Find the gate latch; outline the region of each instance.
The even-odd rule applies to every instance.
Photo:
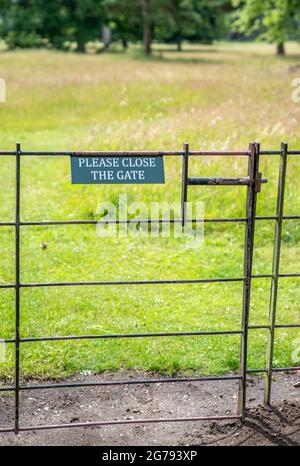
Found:
[[[266,183],[267,181],[266,179],[262,180],[262,173],[260,172],[258,172],[256,178],[254,182],[254,188],[256,193],[260,193],[261,191],[261,186],[262,182]]]

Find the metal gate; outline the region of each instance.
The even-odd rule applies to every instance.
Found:
[[[276,328],[299,328],[299,323],[279,324],[276,320],[277,296],[279,278],[300,277],[300,273],[279,273],[282,226],[284,220],[299,220],[300,216],[283,216],[284,196],[288,155],[295,156],[300,155],[300,151],[288,151],[288,144],[282,144],[280,151],[261,151],[259,143],[251,143],[246,151],[191,151],[187,143],[183,145],[183,150],[166,152],[144,151],[118,152],[22,151],[18,142],[14,151],[0,151],[0,156],[15,156],[16,167],[15,222],[0,222],[1,227],[15,227],[15,283],[0,284],[0,289],[15,289],[15,338],[2,340],[7,344],[13,344],[15,349],[15,372],[14,387],[0,387],[0,393],[13,392],[15,400],[14,426],[9,428],[0,428],[0,432],[16,432],[60,428],[167,422],[236,419],[244,417],[246,412],[246,382],[248,373],[265,373],[265,403],[270,404],[271,398],[272,372],[299,370],[299,366],[293,367],[273,368],[273,351]],[[244,272],[242,277],[170,280],[98,281],[24,283],[21,279],[20,248],[20,236],[26,226],[83,225],[97,224],[98,220],[32,221],[23,222],[21,216],[21,158],[32,156],[51,156],[55,157],[76,156],[84,157],[89,156],[126,156],[130,157],[151,156],[178,157],[182,158],[182,213],[181,218],[169,220],[173,223],[181,223],[183,227],[187,221],[222,222],[241,222],[245,223]],[[27,288],[73,286],[148,285],[186,283],[217,283],[220,282],[243,282],[243,299],[240,329],[224,331],[225,330],[191,332],[116,334],[54,336],[34,337],[23,337],[20,326],[21,305],[20,300],[21,290]],[[24,384],[20,372],[20,353],[22,346],[29,342],[111,338],[130,338],[188,336],[227,335],[240,334],[240,368],[238,374],[203,377],[162,378],[143,380],[117,380],[94,382],[38,384]],[[239,381],[237,414],[233,416],[196,416],[185,418],[171,418],[100,420],[96,422],[82,422],[54,425],[23,425],[20,416],[20,392],[28,390],[55,389],[63,388],[154,383],[224,381],[235,380]],[[186,207],[188,186],[206,186],[208,185],[217,187],[230,185],[245,186],[247,191],[245,218],[218,218],[186,219]],[[215,156],[244,157],[248,159],[248,173],[245,177],[219,178],[193,178],[188,176],[189,157],[213,157]],[[261,191],[261,184],[267,182],[262,176],[259,170],[259,160],[261,155],[280,157],[280,164],[276,216],[257,217],[256,213],[257,194]],[[272,274],[253,275],[252,270],[254,243],[255,221],[275,220],[275,236]],[[271,287],[269,325],[249,325],[252,279],[271,278]],[[265,367],[260,369],[250,369],[247,364],[248,342],[248,331],[259,329],[268,329],[268,348]],[[144,221],[150,223],[161,223],[160,219]]]

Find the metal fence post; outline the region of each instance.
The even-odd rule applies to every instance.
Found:
[[[184,227],[186,222],[186,207],[187,197],[188,175],[188,165],[189,149],[189,145],[188,143],[184,143],[183,148],[182,170],[182,182],[181,203],[182,223],[182,227]]]
[[[286,174],[288,151],[288,144],[282,142],[281,146],[281,150],[279,172],[277,198],[274,244],[272,270],[272,281],[270,298],[269,319],[270,332],[269,333],[267,353],[265,384],[264,391],[264,404],[270,404],[271,399],[272,372],[275,329],[277,305],[278,283],[279,279],[280,259],[283,215]]]
[[[20,384],[20,182],[21,160],[21,147],[20,143],[16,143],[16,188],[15,211],[15,433],[19,433],[19,406]]]
[[[242,321],[242,328],[240,354],[240,374],[241,378],[239,384],[238,411],[240,415],[245,415],[246,399],[247,358],[248,342],[248,333],[250,306],[252,266],[254,243],[255,220],[256,214],[256,203],[257,193],[260,189],[260,181],[261,177],[259,171],[259,161],[260,145],[257,143],[251,143],[249,147],[248,175],[250,179],[250,183],[247,189],[246,212],[245,244],[244,255],[244,273],[243,296]]]

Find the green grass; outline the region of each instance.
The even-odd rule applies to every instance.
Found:
[[[7,83],[7,103],[0,105],[1,125],[0,140],[2,149],[13,149],[16,140],[20,140],[24,149],[98,150],[179,149],[187,139],[192,149],[246,149],[250,140],[260,140],[263,148],[279,149],[281,140],[289,141],[291,148],[300,148],[299,120],[300,105],[291,101],[291,81],[298,73],[289,69],[300,60],[300,45],[288,44],[288,58],[280,59],[273,56],[273,48],[262,44],[219,44],[211,47],[195,46],[179,54],[168,47],[157,47],[153,58],[146,60],[135,49],[127,55],[118,53],[85,56],[42,51],[1,53],[1,76]],[[21,290],[21,333],[23,337],[53,335],[240,329],[242,298],[242,283],[49,288]],[[21,241],[21,281],[169,279],[243,276],[243,225],[217,224],[205,226],[205,245],[198,249],[186,249],[184,241],[172,238],[103,239],[98,237],[94,226],[23,227]],[[212,337],[191,337],[101,340],[23,344],[21,348],[22,373],[24,377],[60,377],[80,371],[128,368],[174,372],[196,370],[206,374],[237,370],[239,362],[239,336]],[[166,184],[161,186],[71,186],[68,158],[22,159],[22,220],[98,219],[97,210],[101,201],[117,202],[119,194],[127,193],[129,201],[180,201],[181,162],[173,157],[165,160]],[[189,189],[190,200],[204,201],[206,217],[245,216],[245,189],[233,187],[216,188],[204,187]],[[246,175],[246,160],[233,158],[198,159],[191,160],[190,175]],[[275,215],[278,157],[261,156],[261,171],[269,179],[258,199],[258,215]],[[257,222],[254,273],[271,273],[274,222]],[[288,221],[284,227],[281,272],[296,272],[300,270],[300,222]],[[298,279],[283,279],[280,283],[278,322],[286,323],[298,322],[300,290]],[[14,220],[14,161],[12,157],[1,158],[0,221]],[[251,324],[267,324],[270,280],[257,278],[253,284]],[[13,228],[1,228],[0,282],[9,283],[14,281],[14,241]],[[289,157],[285,214],[300,214],[299,157]],[[0,289],[0,338],[12,338],[14,334],[14,291]],[[294,329],[277,331],[274,359],[277,366],[292,365],[293,342],[298,336]],[[262,367],[265,363],[267,330],[250,330],[249,367]],[[9,378],[13,373],[13,349],[7,344],[7,361],[0,365],[0,376]]]

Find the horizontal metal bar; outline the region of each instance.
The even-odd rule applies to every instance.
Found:
[[[208,421],[217,420],[232,420],[241,419],[241,416],[231,416],[204,416],[194,417],[172,418],[159,418],[137,419],[111,420],[107,421],[74,423],[66,424],[55,424],[36,426],[20,427],[18,431],[25,432],[23,431],[43,430],[80,427],[81,428],[88,427],[92,427],[114,425],[142,424],[159,423],[182,422]]]
[[[171,284],[191,284],[212,283],[235,282],[241,282],[246,279],[243,277],[233,277],[231,278],[218,278],[196,279],[181,279],[159,280],[145,280],[115,281],[92,281],[66,282],[32,283],[22,283],[18,286],[25,288],[45,287],[74,286],[104,286],[137,285],[149,285],[156,284],[160,285]],[[272,274],[256,274],[251,277],[255,279],[260,278],[272,278]],[[0,284],[0,288],[13,288],[17,285],[13,284]]]
[[[240,376],[236,376],[224,376],[192,377],[170,378],[148,379],[139,380],[135,379],[129,380],[114,380],[94,382],[73,382],[75,383],[50,384],[21,385],[19,389],[25,391],[32,390],[52,389],[61,388],[91,387],[102,386],[130,385],[148,384],[167,383],[203,382],[216,381],[240,380]]]
[[[265,368],[260,368],[258,369],[247,369],[247,373],[251,374],[252,373],[266,373],[267,371],[267,369]]]
[[[228,178],[220,177],[189,177],[187,180],[187,184],[192,186],[203,185],[223,186],[234,185],[240,186],[243,185],[249,186],[251,183],[251,181],[249,177],[226,177]],[[259,181],[262,183],[267,183],[268,179],[263,178]]]
[[[13,428],[0,428],[0,433],[2,433],[15,432],[15,429]]]
[[[8,227],[9,226],[14,226],[17,224],[14,222],[0,222],[0,226]]]
[[[264,151],[260,151],[260,155],[281,155],[282,153],[282,151],[270,150],[266,150]],[[298,150],[288,150],[287,153],[287,155],[300,155],[300,151]]]
[[[189,156],[246,156],[248,157],[250,155],[249,152],[250,151],[189,151]]]
[[[300,277],[300,273],[282,273],[278,275],[280,276],[278,277],[283,278],[287,278]]]
[[[221,278],[201,279],[197,279],[159,280],[149,280],[113,281],[91,281],[83,282],[85,281],[73,282],[60,282],[38,283],[23,283],[19,286],[25,288],[42,287],[74,286],[108,286],[131,285],[148,285],[157,284],[161,285],[168,284],[188,284],[207,283],[230,282],[240,282],[245,280],[241,277],[239,278]]]
[[[90,382],[84,382],[52,384],[21,385],[19,389],[24,391],[35,390],[52,389],[61,388],[67,388],[90,387],[105,386],[128,385],[133,385],[153,383],[171,383],[194,382],[226,381],[233,380],[239,380],[241,377],[237,375],[228,376],[223,376],[192,377],[170,378],[149,379],[139,380],[126,380]],[[0,392],[11,392],[15,391],[15,387],[9,387],[5,388],[0,388]]]
[[[274,327],[277,328],[296,328],[300,327],[300,324],[275,324]]]
[[[256,218],[255,219],[259,221],[266,220],[275,220],[278,218],[275,216],[256,216]]]
[[[12,151],[14,150],[1,150],[0,152],[0,156],[15,156],[16,154],[16,150]]]
[[[15,388],[14,387],[10,387],[4,388],[5,387],[0,387],[0,393],[6,392],[10,393],[11,392],[15,392]]]
[[[190,151],[189,152],[189,156],[202,156],[207,157],[205,156],[211,157],[215,157],[213,156],[220,157],[226,156],[231,157],[249,157],[249,151],[210,151],[192,150]]]
[[[260,151],[260,155],[281,155],[282,153],[282,151],[276,150],[263,150],[265,151]]]
[[[66,221],[62,220],[46,221],[41,221],[21,222],[19,226],[33,226],[64,225],[86,225],[109,224],[127,224],[131,223],[152,224],[161,224],[166,223],[170,224],[181,223],[182,219],[150,219],[141,219],[137,220],[133,219],[115,220],[72,220]],[[247,219],[243,217],[238,217],[236,218],[200,218],[186,219],[186,223],[193,223],[234,222],[245,222]]]
[[[89,339],[106,339],[129,338],[138,338],[161,337],[188,336],[203,336],[226,335],[231,335],[240,334],[243,332],[240,330],[218,330],[214,331],[203,331],[161,332],[153,333],[116,334],[72,335],[61,336],[57,335],[56,336],[34,337],[24,337],[19,339],[21,343],[33,342],[50,341],[74,340]],[[248,329],[269,329],[269,326],[265,325],[250,325]],[[5,343],[15,343],[15,339],[1,339]],[[294,326],[293,324],[287,326]]]
[[[268,325],[250,325],[249,324],[248,329],[256,330],[261,329],[265,329],[269,330],[270,328],[270,326]]]
[[[124,156],[128,157],[145,156],[182,156],[184,152],[180,151],[155,151],[149,150],[151,151],[21,151],[20,154],[22,156],[58,156],[97,157],[99,156],[104,157],[112,157]],[[0,156],[11,156],[16,155],[16,151],[0,151]]]
[[[238,380],[242,378],[239,376],[210,376],[212,377],[186,378],[153,379],[137,380],[114,381],[92,382],[74,383],[64,384],[46,384],[34,385],[20,386],[20,390],[27,391],[31,390],[35,390],[62,388],[74,388],[90,386],[124,385],[138,384],[157,383],[166,383],[189,382],[222,381]],[[296,371],[300,369],[300,365],[295,367],[273,368],[273,372],[288,371]],[[264,368],[260,368],[256,369],[247,369],[247,373],[266,373],[268,369]],[[11,386],[9,387],[1,387],[0,392],[14,392],[15,388]]]
[[[226,331],[218,331],[180,332],[169,332],[147,333],[123,334],[113,334],[79,335],[60,336],[44,337],[29,337],[21,338],[19,342],[29,342],[50,341],[69,340],[92,339],[105,339],[128,338],[136,338],[159,337],[184,336],[203,336],[224,335],[228,335],[239,334],[243,333],[239,330],[230,330]]]
[[[11,289],[16,287],[16,285],[14,284],[0,284],[0,289]]]
[[[300,366],[291,367],[293,366],[290,367],[282,368],[273,368],[272,371],[275,372],[296,371],[300,369]],[[248,369],[247,372],[250,373],[267,373],[267,368],[261,368],[257,369]]]
[[[278,368],[273,368],[272,371],[275,372],[282,372],[295,371],[300,370],[300,366],[296,366],[294,367]]]
[[[256,217],[256,220],[276,220],[279,218],[276,216],[260,216]],[[300,218],[300,216],[296,215],[289,215],[287,216],[283,216],[282,219],[285,220],[299,220]]]
[[[22,151],[21,156],[82,156],[80,157],[89,156],[99,156],[103,157],[120,156],[183,156],[183,150],[178,151]],[[190,151],[188,156],[249,156],[249,151]],[[266,150],[260,151],[260,155],[279,155],[283,152],[275,150]],[[16,151],[14,150],[0,150],[0,156],[16,156]],[[294,150],[289,150],[287,155],[300,155],[300,151]]]
[[[62,220],[36,221],[28,221],[20,222],[20,226],[40,226],[63,225],[86,225],[109,224],[124,224],[128,223],[133,222],[144,224],[157,224],[168,223],[173,224],[182,222],[182,219],[142,219],[136,220],[132,219],[120,220]],[[200,218],[186,219],[186,223],[223,223],[246,222],[248,218],[244,217],[223,217],[219,218]],[[257,216],[255,219],[259,221],[264,220],[275,220],[278,218],[275,216]],[[293,215],[295,216],[284,216],[282,220],[296,220],[300,219],[300,216]],[[0,222],[0,226],[14,226],[17,225],[13,222]]]
[[[216,186],[225,185],[245,185],[249,186],[251,182],[251,181],[249,177],[232,178],[225,178],[217,177],[219,178],[207,177],[191,177],[187,179],[187,184],[191,186],[206,185],[212,185]]]
[[[145,156],[183,156],[184,152],[181,150],[179,151],[21,151],[21,156],[72,156],[83,157],[87,156],[98,157],[96,156],[105,157],[112,157],[124,156],[128,157]],[[189,151],[189,156],[249,156],[249,151]],[[0,156],[11,156],[16,155],[16,151],[0,151]]]

